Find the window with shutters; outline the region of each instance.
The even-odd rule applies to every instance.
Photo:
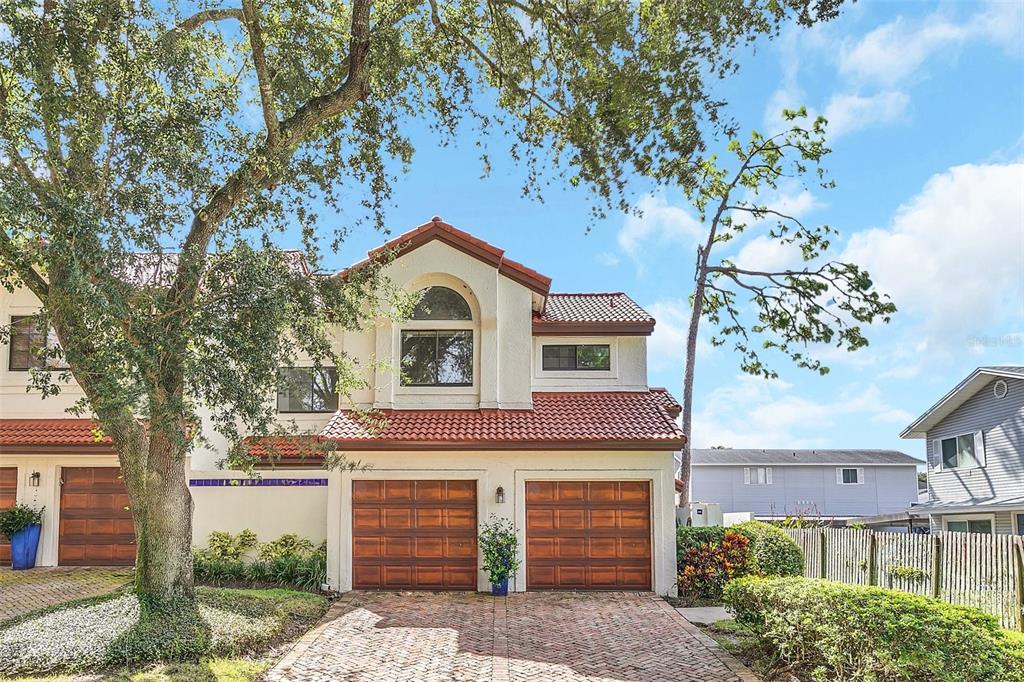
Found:
[[[840,485],[856,485],[864,483],[863,469],[859,468],[837,468],[836,482]]]
[[[957,469],[976,468],[984,466],[984,456],[983,437],[981,432],[973,432],[939,440],[939,449],[941,469]]]
[[[746,467],[744,470],[744,483],[747,485],[772,485],[772,467]]]

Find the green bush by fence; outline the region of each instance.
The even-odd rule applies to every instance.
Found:
[[[857,586],[804,578],[780,578],[768,579],[748,577],[731,581],[724,590],[725,602],[735,611],[737,620],[778,651],[783,660],[810,673],[815,680],[978,682],[987,681],[1024,682],[1024,643],[1015,634],[1000,629],[994,617],[974,609],[947,604],[926,597],[874,587]]]

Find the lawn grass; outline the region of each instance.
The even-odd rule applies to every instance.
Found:
[[[210,638],[206,653],[166,648],[163,643],[172,638],[158,627],[134,627],[106,643],[110,650],[104,659],[108,663],[81,666],[33,668],[29,670],[46,670],[44,675],[13,678],[22,682],[68,682],[72,680],[109,680],[113,682],[248,682],[262,675],[280,653],[280,647],[298,637],[319,620],[327,608],[327,600],[319,595],[279,588],[265,589],[241,589],[201,587],[196,590],[202,608],[222,614],[222,618],[239,619],[239,623],[263,624],[244,636],[225,642]],[[77,600],[23,615],[0,627],[0,646],[6,632],[12,627],[30,628],[33,620],[67,610],[95,608],[113,600],[125,598],[126,592],[116,591],[108,595]],[[126,664],[113,664],[127,651],[133,654]],[[168,656],[185,660],[163,661]],[[176,626],[172,618],[169,622],[172,629]]]

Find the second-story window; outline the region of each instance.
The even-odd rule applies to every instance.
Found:
[[[981,445],[982,438],[980,433],[970,433],[940,440],[942,469],[973,468],[983,466],[984,456],[983,449]]]
[[[546,371],[610,370],[610,346],[606,344],[578,344],[574,345],[544,345],[542,351],[542,368]]]
[[[277,411],[284,413],[304,413],[333,412],[338,409],[337,370],[332,367],[315,368],[306,366],[305,368],[281,368],[279,372],[280,386],[277,398]]]
[[[33,316],[11,316],[11,331],[9,351],[9,371],[27,371],[34,368],[41,369],[47,366],[45,354],[47,343],[47,332],[39,326]]]
[[[401,331],[401,385],[406,386],[472,386],[474,366],[472,313],[468,303],[459,293],[447,287],[437,286],[426,289],[414,309],[406,328]]]
[[[744,467],[744,483],[748,485],[772,485],[772,467]]]
[[[837,484],[844,485],[857,485],[863,483],[863,469],[857,468],[837,468]]]

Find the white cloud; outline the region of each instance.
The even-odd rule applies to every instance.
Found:
[[[828,122],[828,140],[832,141],[846,134],[877,124],[891,123],[901,118],[907,109],[910,99],[908,95],[900,91],[888,90],[869,96],[847,93],[833,95],[824,109],[824,115]]]
[[[1019,49],[1022,23],[1024,19],[1024,5],[1018,2],[991,2],[983,5],[985,9],[965,20],[959,20],[941,11],[935,12],[919,22],[912,22],[900,17],[875,29],[854,44],[843,47],[839,55],[839,73],[859,80],[887,84],[894,84],[912,75],[934,54],[955,58],[960,48],[970,41],[976,40],[1005,45],[1010,49]]]
[[[680,376],[684,367],[691,307],[687,299],[673,299],[658,301],[645,307],[656,320],[655,329],[647,344],[649,370],[658,370],[677,369]],[[698,357],[706,357],[713,349],[706,340],[698,337],[697,350]]]
[[[847,384],[826,400],[813,399],[794,394],[793,385],[780,380],[767,380],[742,374],[733,381],[716,388],[701,400],[701,409],[694,415],[693,442],[695,447],[801,448],[837,447],[828,428],[844,420],[856,419],[887,424],[905,424],[912,420],[911,414],[886,403],[882,392],[876,385]]]
[[[898,209],[889,226],[867,230],[852,235],[840,259],[866,267],[879,289],[890,294],[899,309],[896,320],[909,318],[916,323],[917,342],[925,342],[930,353],[953,347],[964,348],[972,338],[994,334],[998,324],[1019,321],[1024,312],[1024,163],[956,166],[929,179],[920,193]]]
[[[685,208],[669,204],[664,194],[646,194],[639,199],[636,206],[641,212],[639,216],[630,214],[626,218],[624,225],[618,233],[617,240],[620,247],[633,261],[639,273],[644,271],[645,248],[655,245],[661,247],[672,245],[691,245],[703,234],[703,227]]]
[[[620,262],[620,258],[612,252],[602,252],[595,255],[595,260],[600,264],[609,267],[617,266]]]

